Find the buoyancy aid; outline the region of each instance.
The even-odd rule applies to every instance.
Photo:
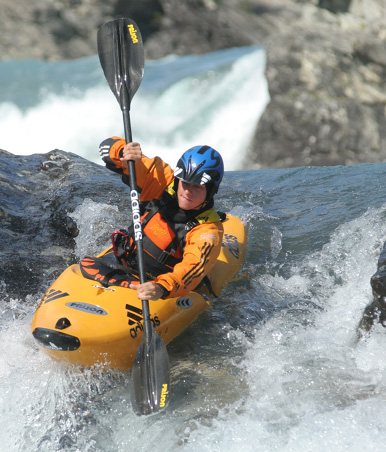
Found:
[[[174,266],[182,260],[185,245],[186,235],[193,228],[201,224],[221,221],[222,219],[213,207],[200,211],[194,216],[195,212],[189,212],[189,216],[186,216],[180,212],[173,216],[173,209],[177,212],[176,206],[178,207],[177,201],[175,197],[174,180],[166,189],[161,199],[155,199],[149,202],[141,203],[141,216],[145,269],[148,276],[153,279],[159,275],[173,271]],[[115,245],[115,253],[118,258],[132,268],[137,269],[136,249],[133,226],[128,229],[126,243],[122,246],[118,247],[113,237],[113,245]],[[113,234],[126,234],[121,231],[117,231]]]

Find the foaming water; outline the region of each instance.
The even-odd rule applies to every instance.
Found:
[[[265,64],[265,53],[262,48],[249,47],[221,51],[201,56],[175,57],[146,63],[143,82],[132,101],[131,112],[133,139],[141,143],[145,154],[158,155],[173,164],[182,151],[196,144],[210,144],[223,154],[227,170],[241,168],[256,125],[269,100],[267,84],[264,74]],[[18,63],[0,62],[16,79],[5,79],[0,95],[0,147],[15,154],[45,153],[53,149],[60,149],[80,155],[92,161],[100,162],[98,147],[102,140],[112,135],[123,136],[122,114],[115,98],[104,79],[97,57],[58,63],[19,62],[24,71],[19,71]],[[37,73],[31,82],[35,91],[26,83],[25,72],[28,68]],[[16,83],[18,76],[21,84]]]
[[[292,277],[285,279],[272,274],[251,283],[255,286],[255,296],[259,297],[262,290],[276,295],[270,298],[274,313],[254,330],[254,337],[249,342],[240,366],[248,386],[248,396],[240,399],[232,406],[222,410],[210,427],[202,425],[192,433],[187,450],[225,451],[230,443],[233,451],[324,451],[328,450],[345,451],[381,451],[386,437],[386,426],[384,401],[386,358],[386,338],[383,327],[378,327],[366,341],[357,342],[356,329],[365,304],[371,300],[370,276],[374,273],[381,243],[386,234],[385,218],[386,204],[381,210],[371,209],[362,216],[339,227],[322,250],[313,254],[292,268]]]
[[[110,450],[111,436],[111,429],[106,417],[118,409],[114,402],[119,402],[120,409],[128,410],[129,404],[124,402],[128,392],[127,375],[93,369],[83,369],[52,361],[38,350],[33,342],[30,327],[33,313],[32,306],[25,308],[24,317],[16,319],[11,325],[0,332],[0,338],[4,348],[0,358],[1,377],[0,386],[1,391],[0,402],[0,438],[2,450],[15,451],[35,451]],[[28,300],[34,302],[35,307],[39,300]]]
[[[128,221],[127,217],[127,213],[125,214],[116,206],[94,202],[90,199],[85,199],[81,205],[70,215],[76,222],[79,228],[79,233],[75,240],[76,244],[75,253],[78,259],[82,259],[85,255],[95,256],[111,245],[111,241],[110,236],[114,230],[122,228],[127,228]]]
[[[357,342],[357,328],[364,308],[372,298],[370,281],[386,236],[386,206],[384,198],[385,163],[350,167],[312,168],[234,172],[226,173],[218,198],[218,209],[240,216],[248,227],[248,250],[244,271],[198,319],[167,347],[171,368],[171,402],[167,409],[155,416],[136,417],[131,408],[129,390],[130,373],[78,368],[54,362],[37,349],[30,331],[32,317],[42,294],[6,302],[0,299],[0,443],[9,452],[34,451],[72,451],[124,452],[128,450],[149,451],[156,445],[166,451],[324,451],[383,451],[386,440],[385,402],[386,386],[386,337],[384,327],[378,326],[361,341]],[[71,215],[80,231],[75,252],[78,257],[94,253],[107,245],[112,228],[125,226],[126,214],[113,206],[85,199]],[[6,285],[1,284],[1,292],[7,293]]]

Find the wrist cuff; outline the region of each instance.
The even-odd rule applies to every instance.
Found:
[[[162,294],[161,298],[163,298],[167,297],[170,293],[165,287],[158,283],[155,284],[163,290],[163,294]]]

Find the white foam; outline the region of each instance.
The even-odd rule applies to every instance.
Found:
[[[158,88],[155,62],[152,68],[155,90],[150,80],[144,83],[134,97],[131,106],[131,115],[133,139],[141,143],[144,153],[150,156],[159,155],[173,166],[182,152],[196,144],[208,144],[218,149],[224,158],[226,170],[239,169],[258,121],[269,100],[267,84],[264,74],[265,62],[265,53],[263,49],[257,49],[236,59],[231,66],[208,69],[194,74],[196,62],[191,62],[182,78]],[[116,99],[106,84],[90,87],[81,94],[78,90],[68,91],[64,94],[46,93],[39,104],[24,110],[9,102],[0,104],[0,148],[19,155],[48,152],[54,149],[60,149],[80,155],[92,161],[101,163],[97,147],[102,140],[113,135],[123,136],[122,114]],[[162,61],[162,71],[167,62]]]

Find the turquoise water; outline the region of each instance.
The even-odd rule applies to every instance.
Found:
[[[131,115],[133,139],[140,142],[146,154],[160,156],[173,163],[182,152],[196,144],[210,144],[223,154],[227,170],[240,169],[246,164],[241,159],[246,152],[257,122],[269,99],[268,89],[264,74],[265,64],[265,51],[259,47],[246,47],[221,51],[201,56],[171,57],[145,63],[145,71],[142,83],[132,102]],[[46,152],[57,149],[75,153],[93,161],[99,162],[98,146],[103,139],[112,135],[123,136],[122,115],[118,103],[109,88],[100,67],[98,55],[73,61],[55,63],[32,61],[0,61],[0,148],[16,154],[28,154]]]

